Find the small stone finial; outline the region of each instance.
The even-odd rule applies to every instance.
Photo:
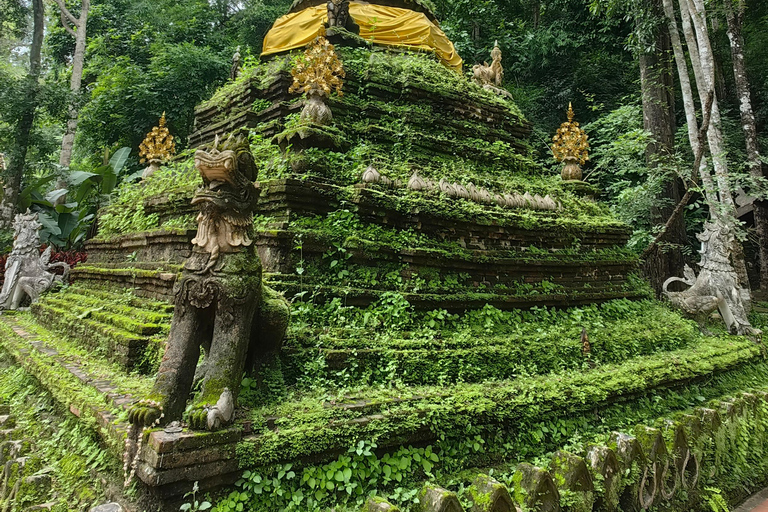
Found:
[[[566,162],[562,172],[562,178],[566,181],[577,181],[582,179],[582,171],[580,166],[586,163],[589,159],[589,146],[588,137],[585,131],[579,127],[579,123],[574,121],[575,114],[570,102],[567,113],[568,121],[562,124],[553,138],[553,144],[552,149],[555,159],[560,162]]]
[[[369,165],[362,175],[362,183],[378,183],[381,179],[381,174],[377,171],[373,165]]]

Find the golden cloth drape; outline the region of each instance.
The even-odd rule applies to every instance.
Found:
[[[462,60],[457,53],[453,44],[439,27],[430,21],[425,14],[407,9],[356,2],[350,2],[350,15],[360,28],[360,36],[376,44],[401,46],[434,51],[445,65],[459,71],[462,67]],[[327,21],[327,6],[321,5],[283,16],[276,21],[264,40],[262,56],[268,55],[304,47],[314,40],[320,33],[323,26]]]

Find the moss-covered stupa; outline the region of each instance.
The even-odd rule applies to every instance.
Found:
[[[177,510],[196,481],[203,490],[227,488],[218,510],[360,510],[395,510],[382,499],[366,502],[375,493],[408,510],[459,510],[472,501],[477,510],[508,510],[513,502],[533,510],[640,510],[654,505],[673,511],[693,510],[704,498],[704,482],[737,494],[746,488],[740,475],[766,475],[765,457],[741,458],[745,445],[723,441],[734,432],[753,432],[748,448],[762,454],[768,433],[767,368],[758,345],[742,337],[701,337],[696,325],[651,299],[636,271],[636,257],[624,247],[631,231],[594,198],[597,192],[582,182],[566,182],[530,159],[531,126],[510,97],[488,81],[481,86],[467,73],[425,1],[362,2],[298,0],[267,36],[263,58],[246,62],[239,74],[196,109],[196,130],[189,140],[192,148],[207,147],[218,137],[247,133],[258,173],[254,244],[264,269],[263,281],[292,303],[291,325],[278,357],[243,379],[233,426],[210,433],[188,429],[189,422],[142,432],[136,457],[126,461],[126,475],[136,478],[150,506]],[[189,203],[200,180],[190,151],[139,184],[125,184],[99,217],[99,237],[88,243],[89,262],[74,269],[75,285],[36,304],[29,315],[2,322],[5,349],[52,390],[54,396],[96,427],[117,457],[123,455],[127,406],[149,395],[174,312],[169,303],[196,233],[196,212]],[[501,77],[500,49],[495,49],[493,77]]]

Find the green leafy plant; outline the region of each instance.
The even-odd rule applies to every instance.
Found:
[[[69,187],[44,192],[48,184],[55,179],[54,175],[37,180],[26,187],[20,195],[20,208],[24,210],[30,208],[38,212],[38,218],[43,227],[41,231],[41,240],[60,248],[71,248],[82,243],[95,216],[103,201],[116,187],[119,175],[125,165],[130,153],[130,148],[125,147],[118,150],[113,154],[108,163],[94,168],[91,172],[83,171],[72,171],[65,177]],[[62,198],[69,199],[69,202],[61,203]]]
[[[197,494],[199,490],[198,482],[195,480],[192,490],[184,495],[185,499],[190,499],[190,501],[185,503],[180,506],[179,510],[183,512],[200,512],[211,509],[212,505],[209,501],[199,501],[197,498]]]

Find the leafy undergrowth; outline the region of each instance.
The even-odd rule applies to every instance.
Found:
[[[634,357],[684,348],[699,338],[698,327],[658,302],[618,300],[602,304],[564,310],[540,308],[529,311],[502,311],[491,306],[459,315],[442,310],[415,312],[399,294],[384,294],[381,300],[366,309],[346,307],[337,299],[318,307],[305,302],[294,304],[292,322],[283,360],[287,381],[305,388],[319,385],[340,386],[368,384],[417,384],[490,381],[553,372],[587,369],[606,364],[623,362]]]
[[[37,474],[50,474],[52,485],[49,491],[42,487],[22,487],[14,502],[4,504],[12,510],[27,510],[30,506],[52,503],[46,510],[58,512],[89,510],[93,506],[105,502],[104,495],[111,475],[117,475],[121,464],[103,446],[91,428],[61,408],[61,403],[56,401],[49,392],[45,391],[37,380],[16,365],[4,349],[0,353],[0,402],[9,406],[11,414],[16,422],[16,431],[21,433],[29,448],[27,464],[31,467],[40,468]]]
[[[99,230],[97,239],[106,240],[123,235],[167,228],[185,227],[190,224],[183,219],[175,220],[161,226],[157,213],[145,213],[144,201],[155,196],[163,196],[170,200],[181,198],[191,198],[200,181],[199,174],[194,166],[193,150],[179,156],[174,162],[162,167],[151,176],[140,183],[122,183],[108,205],[99,212]]]
[[[347,451],[326,464],[304,466],[296,462],[250,466],[237,485],[237,490],[215,501],[218,511],[237,510],[239,504],[250,510],[325,510],[332,505],[336,511],[356,510],[369,495],[383,496],[407,510],[414,510],[418,491],[426,481],[437,482],[467,498],[465,494],[476,474],[487,473],[510,485],[516,465],[523,461],[546,467],[554,451],[564,449],[573,453],[583,453],[588,444],[606,441],[611,431],[631,432],[637,424],[662,426],[665,421],[689,413],[696,407],[708,406],[710,400],[722,399],[746,390],[764,389],[768,371],[768,364],[761,361],[747,364],[730,371],[711,374],[708,379],[678,387],[647,389],[632,399],[578,412],[574,410],[547,411],[545,407],[533,407],[530,416],[486,430],[471,421],[447,430],[431,443],[383,448],[384,438],[373,435],[349,441]],[[460,416],[468,412],[464,409],[455,409],[452,414]],[[717,484],[724,485],[723,476],[718,476]],[[238,452],[243,461],[245,446]],[[577,400],[572,397],[560,399]]]

